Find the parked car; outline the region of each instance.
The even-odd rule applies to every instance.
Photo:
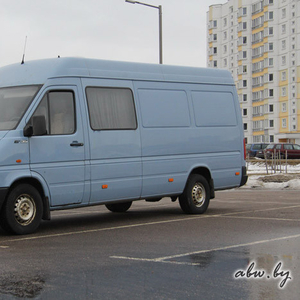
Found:
[[[252,157],[256,157],[258,152],[261,151],[262,151],[270,144],[266,143],[255,143],[251,144],[247,144],[246,146],[246,150],[247,156]],[[263,158],[263,155],[262,156]]]
[[[275,156],[275,153],[279,153],[281,158],[296,159],[300,159],[300,145],[296,144],[280,143],[276,143],[278,144],[272,144],[268,145],[266,149],[264,150],[267,158],[270,158]]]

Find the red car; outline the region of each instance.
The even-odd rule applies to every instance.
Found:
[[[296,144],[278,143],[276,144],[272,144],[268,145],[266,149],[264,150],[267,158],[271,158],[273,153],[273,157],[274,157],[274,153],[280,153],[280,157],[282,158],[286,158],[286,155],[288,159],[300,159],[300,145]]]

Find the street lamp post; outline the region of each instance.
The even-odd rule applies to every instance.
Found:
[[[162,7],[161,5],[157,6],[152,5],[145,3],[137,1],[130,0],[126,0],[124,1],[133,4],[138,4],[146,6],[153,8],[158,9],[159,13],[159,63],[161,64],[163,63],[162,44]]]

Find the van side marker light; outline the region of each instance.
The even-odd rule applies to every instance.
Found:
[[[240,172],[236,172],[235,174],[236,176],[240,175]]]
[[[169,182],[173,182],[175,180],[173,178],[169,178],[168,180]]]
[[[21,159],[17,159],[16,162],[17,163],[21,163],[23,161]]]
[[[102,185],[102,189],[107,189],[108,187],[108,185]]]

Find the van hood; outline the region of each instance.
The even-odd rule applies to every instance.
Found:
[[[0,131],[0,140],[6,135],[8,131]]]

